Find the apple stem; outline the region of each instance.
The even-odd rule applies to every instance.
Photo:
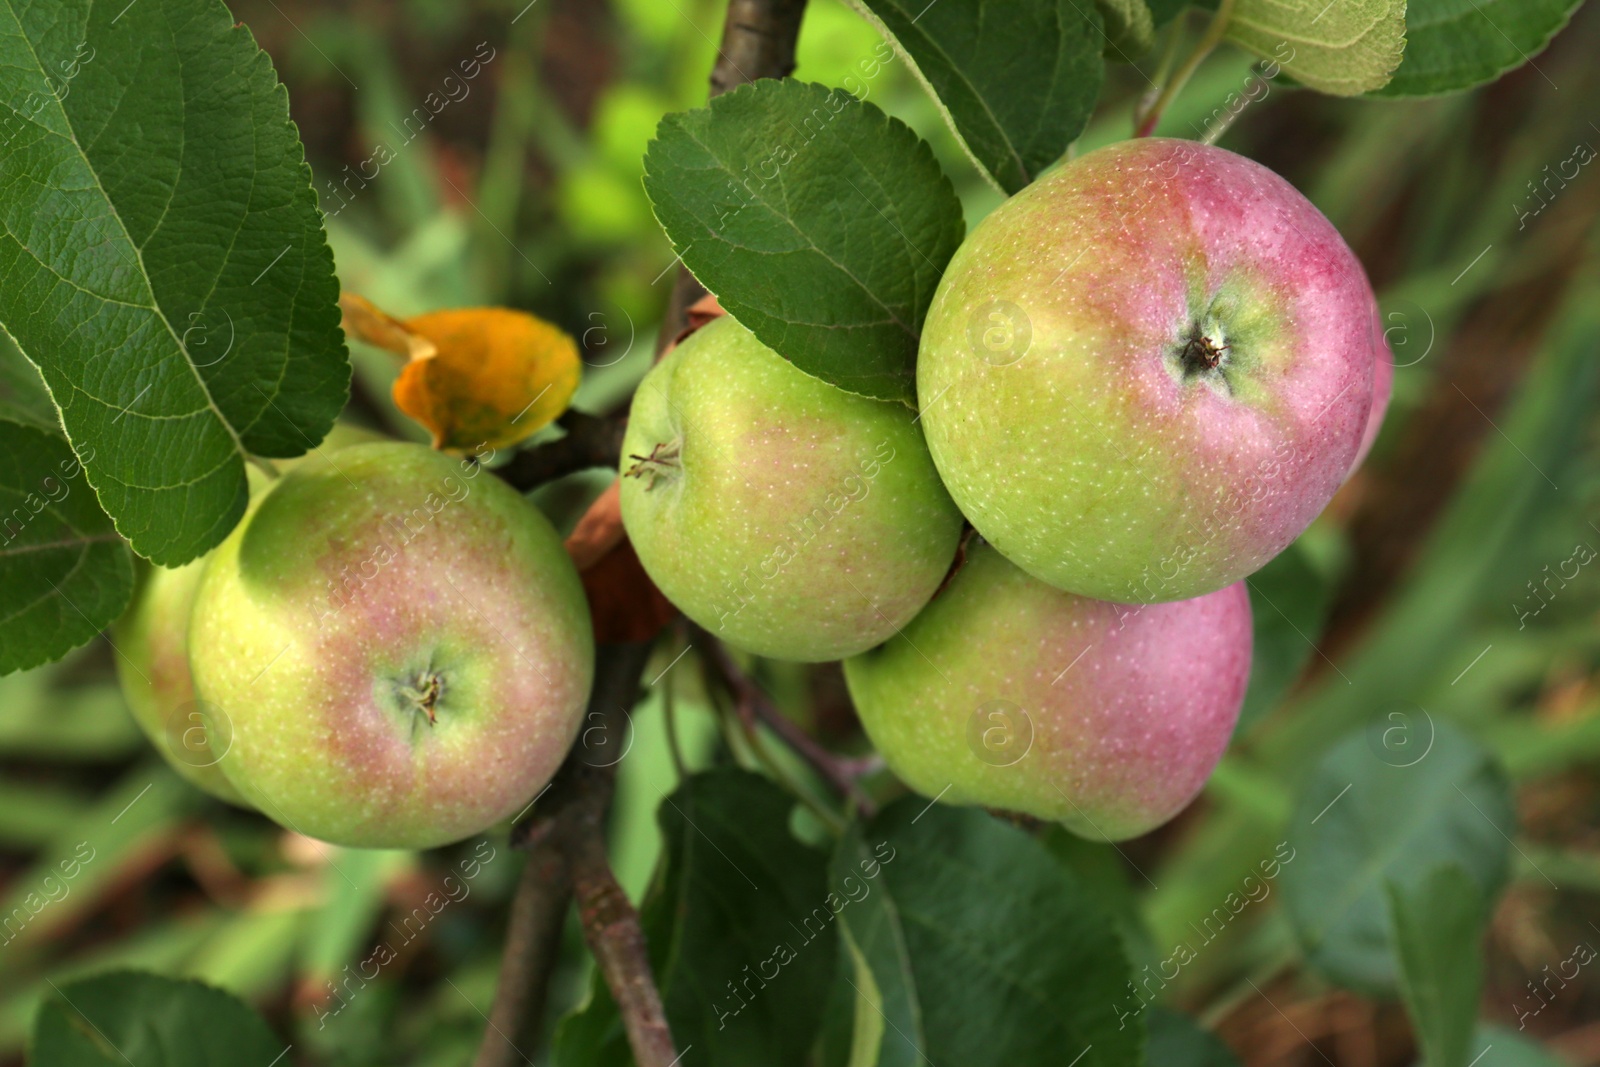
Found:
[[[1216,12],[1193,51],[1178,70],[1162,89],[1153,104],[1136,112],[1134,137],[1151,136],[1163,114],[1201,64],[1223,39],[1229,24],[1235,0],[1220,0]]]
[[[676,471],[680,465],[681,441],[674,441],[655,444],[648,456],[630,454],[627,458],[637,461],[624,473],[625,477],[649,478],[646,487],[647,491],[654,488],[658,479]]]

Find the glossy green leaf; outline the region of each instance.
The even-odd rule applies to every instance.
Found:
[[[1061,156],[1085,127],[1099,95],[1104,73],[1101,51],[1111,49],[1098,6],[1073,0],[942,0],[853,0],[855,6],[907,55],[913,69],[938,102],[950,126],[980,169],[1005,191],[1015,193]],[[1119,34],[1150,37],[1150,15],[1142,0],[1106,0],[1116,8]]]
[[[1425,1067],[1466,1067],[1473,1043],[1477,1008],[1483,985],[1483,940],[1486,912],[1475,881],[1458,864],[1448,863],[1432,868],[1425,877],[1410,886],[1390,881],[1385,887],[1400,968],[1400,990],[1413,1024]]]
[[[34,1067],[121,1067],[236,1067],[243,1064],[274,1065],[288,1048],[249,1006],[224,991],[201,983],[130,971],[118,971],[54,986],[36,1015],[31,1062]]]
[[[1282,869],[1281,886],[1288,914],[1310,963],[1336,982],[1360,990],[1391,992],[1398,987],[1400,974],[1384,886],[1392,882],[1408,895],[1418,891],[1436,865],[1453,862],[1467,873],[1481,900],[1492,900],[1506,881],[1515,817],[1505,776],[1485,750],[1449,723],[1419,710],[1404,720],[1379,719],[1369,728],[1349,736],[1329,751],[1307,781],[1286,834],[1298,857]]]
[[[1053,1067],[1074,1061],[1081,1067],[1140,1064],[1144,1030],[1140,1003],[1130,991],[1130,969],[1115,930],[1090,893],[1032,837],[978,810],[932,805],[922,798],[906,797],[864,826],[853,826],[840,841],[831,865],[831,882],[845,887],[853,900],[841,915],[852,944],[871,971],[875,988],[853,990],[879,1012],[883,1021],[876,1060],[858,1057],[854,1062],[900,1067],[930,1062],[982,1067]]]
[[[1283,698],[1309,661],[1320,656],[1317,650],[1332,595],[1327,579],[1313,567],[1302,549],[1293,545],[1246,580],[1251,601],[1254,636],[1251,678],[1235,732],[1247,730]]]
[[[219,542],[239,519],[247,502],[244,456],[290,457],[320,441],[344,403],[349,373],[336,304],[337,286],[303,152],[270,61],[220,0],[149,0],[124,6],[76,0],[30,5],[8,0],[0,10],[0,322],[41,372],[104,508],[137,551],[164,565],[185,563]]]
[[[1512,69],[1532,62],[1564,25],[1583,0],[1408,0],[1406,15],[1407,38],[1404,58],[1391,81],[1379,91],[1384,96],[1432,95],[1463,89],[1493,80]]]
[[[1237,0],[1227,29],[1228,38],[1267,60],[1272,61],[1300,83],[1324,93],[1345,96],[1371,91],[1384,86],[1400,63],[1406,44],[1406,0]]]
[[[0,420],[0,589],[6,590],[0,605],[0,675],[56,659],[91,639],[120,615],[132,596],[133,560],[125,542],[118,536],[86,481],[81,462],[60,435],[18,422]]]
[[[720,769],[691,776],[662,801],[657,815],[664,835],[662,866],[641,910],[641,920],[669,1024],[680,1053],[693,1046],[693,1062],[708,1067],[803,1067],[818,1027],[838,948],[836,917],[842,890],[825,879],[827,855],[794,839],[788,827],[794,800],[766,778],[736,769]],[[632,1062],[613,1000],[597,977],[587,1004],[560,1025],[551,1051],[560,1067],[621,1067]]]
[[[764,79],[715,98],[707,108],[667,115],[647,151],[645,185],[658,219],[685,264],[740,322],[800,369],[849,391],[882,399],[914,402],[914,368],[920,329],[941,273],[963,236],[964,223],[959,202],[926,143],[901,122],[842,90],[788,80]]]

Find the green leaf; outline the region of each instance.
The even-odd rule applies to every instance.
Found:
[[[106,517],[85,479],[79,459],[58,434],[17,422],[0,420],[0,589],[6,590],[0,613],[0,675],[56,659],[88,641],[118,617],[131,599],[133,587],[133,557]]]
[[[1399,985],[1399,970],[1384,888],[1391,881],[1409,894],[1423,885],[1434,865],[1453,862],[1467,872],[1482,901],[1491,901],[1506,881],[1515,817],[1505,776],[1486,751],[1450,724],[1420,711],[1399,725],[1386,719],[1335,744],[1313,772],[1299,800],[1286,837],[1296,850],[1296,858],[1283,866],[1282,887],[1286,909],[1310,963],[1336,982],[1363,991],[1390,992]]]
[[[180,565],[214,546],[235,525],[247,502],[244,456],[291,457],[320,441],[344,404],[349,374],[336,303],[337,287],[304,154],[270,61],[220,0],[148,0],[128,6],[77,0],[28,5],[0,2],[0,175],[0,322],[42,374],[103,506],[138,552],[164,565]]]
[[[1477,1007],[1483,984],[1482,942],[1486,912],[1475,881],[1457,864],[1448,863],[1433,867],[1420,882],[1407,886],[1388,881],[1385,886],[1400,967],[1401,994],[1412,1020],[1425,1067],[1466,1067],[1473,1042]]]
[[[1400,63],[1406,44],[1406,0],[1237,0],[1227,28],[1227,36],[1245,48],[1277,64],[1300,83],[1324,93],[1347,97],[1383,87]]]
[[[1155,22],[1152,8],[1143,0],[1095,0],[1107,36],[1103,53],[1107,58],[1131,62],[1149,49],[1154,41]]]
[[[828,986],[836,972],[838,887],[825,881],[827,855],[794,839],[788,827],[794,800],[766,778],[736,769],[720,769],[692,776],[662,802],[658,815],[664,837],[662,866],[640,913],[665,1011],[680,1053],[693,1046],[693,1063],[718,1067],[803,1067],[818,1027]],[[552,1052],[556,1063],[567,1067],[621,1067],[632,1062],[614,1003],[597,977],[588,1003],[559,1026]]]
[[[1097,906],[1113,923],[1130,958],[1136,960],[1160,958],[1140,910],[1141,901],[1140,892],[1151,885],[1146,875],[1137,869],[1116,844],[1091,841],[1069,831],[1057,824],[1050,824],[1039,833],[1038,839],[1057,861],[1065,866],[1075,880],[1095,901]]]
[[[664,117],[645,157],[645,186],[658,219],[685,264],[731,313],[763,342],[806,372],[862,396],[915,402],[914,366],[921,325],[943,269],[964,235],[960,203],[929,149],[906,125],[841,90],[793,81],[764,79],[715,98],[709,107]]]
[[[20,353],[4,332],[0,330],[0,418],[26,423],[54,433],[60,433],[59,418],[39,371]]]
[[[1304,550],[1294,544],[1247,580],[1254,628],[1254,647],[1250,682],[1235,732],[1241,733],[1277,705],[1315,654],[1330,604],[1331,586],[1310,562]]]
[[[1146,1062],[1150,1067],[1238,1067],[1239,1061],[1225,1044],[1213,1034],[1201,1028],[1186,1015],[1158,1005],[1152,1008],[1147,1017],[1148,1035]]]
[[[1079,1067],[1141,1064],[1143,1025],[1139,1002],[1130,991],[1130,968],[1113,927],[1087,891],[1032,837],[978,810],[935,805],[907,796],[865,826],[851,827],[839,844],[830,867],[832,883],[846,887],[852,901],[841,915],[851,943],[872,972],[874,988],[854,991],[880,1013],[883,1023],[876,1060],[858,1057],[854,1062],[900,1067],[933,1062],[978,1067],[1058,1067],[1080,1056]]]
[[[35,1018],[31,1063],[36,1067],[127,1067],[234,1067],[241,1064],[276,1064],[287,1048],[248,1005],[227,993],[201,983],[130,971],[117,971],[52,987]]]
[[[1378,92],[1385,96],[1414,96],[1446,93],[1484,83],[1533,60],[1565,24],[1583,0],[1409,0],[1406,16],[1407,38],[1404,58],[1391,81]]]
[[[855,7],[906,55],[915,73],[934,97],[955,134],[982,172],[1006,192],[1015,193],[1061,156],[1083,130],[1098,98],[1105,72],[1101,52],[1109,43],[1096,5],[1068,0],[950,0],[931,4],[924,0],[851,0]],[[1143,0],[1115,0],[1132,20]],[[1143,25],[1149,26],[1149,12],[1143,11]]]

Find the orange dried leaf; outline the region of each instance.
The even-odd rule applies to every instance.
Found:
[[[437,311],[405,320],[405,328],[431,342],[437,351],[431,358],[412,358],[393,387],[396,405],[431,431],[436,449],[460,451],[513,445],[548,424],[566,409],[580,381],[581,369],[576,343],[566,332],[528,313],[501,308],[472,308]]]

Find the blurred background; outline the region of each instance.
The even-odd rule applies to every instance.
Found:
[[[1495,751],[1513,778],[1520,821],[1512,883],[1492,922],[1482,1016],[1540,1042],[1563,1063],[1600,1064],[1600,966],[1585,967],[1552,998],[1530,999],[1530,987],[1585,943],[1600,945],[1600,567],[1586,565],[1599,547],[1600,179],[1589,172],[1600,137],[1600,10],[1591,5],[1531,64],[1473,93],[1419,101],[1337,100],[1298,91],[1228,48],[1211,58],[1160,125],[1169,136],[1211,137],[1280,171],[1332,218],[1369,269],[1397,366],[1394,404],[1373,456],[1303,539],[1257,582],[1258,665],[1236,744],[1203,797],[1174,823],[1117,851],[1052,835],[1059,854],[1116,898],[1136,966],[1155,960],[1280,840],[1300,781],[1333,741],[1368,722],[1400,724],[1418,746],[1446,719]],[[343,285],[398,315],[480,303],[523,307],[557,323],[581,341],[587,372],[576,407],[615,411],[648,366],[678,267],[640,186],[642,153],[663,114],[703,104],[724,10],[717,0],[229,0],[275,61],[309,154]],[[518,857],[500,835],[423,855],[330,849],[203,797],[168,772],[132,724],[116,687],[113,648],[104,638],[51,667],[0,679],[0,1063],[20,1062],[34,1007],[47,982],[118,964],[206,978],[251,999],[308,1063],[442,1065],[467,1063],[484,1030]],[[1405,1065],[1416,1058],[1402,1008],[1333,988],[1302,968],[1276,898],[1248,910],[1165,992],[1216,1029],[1246,1064]],[[840,0],[810,0],[795,75],[853,90],[908,123],[934,146],[974,225],[1000,198],[975,172],[903,61],[883,61],[878,35]],[[636,901],[647,886],[659,846],[653,805],[675,780],[656,694],[637,710],[612,828],[617,873]],[[754,666],[793,717],[843,751],[865,751],[836,667]],[[693,672],[681,672],[676,714],[691,766],[731,759]],[[359,397],[351,418],[424,438],[388,404],[394,358],[358,348]],[[1113,63],[1101,107],[1079,150],[1128,136],[1144,73]],[[607,477],[596,472],[541,490],[539,503],[568,526]],[[552,1019],[582,998],[588,962],[574,925],[552,995]],[[404,922],[453,869],[482,860],[468,894],[423,924]],[[348,979],[380,943],[394,951],[375,978]],[[664,667],[684,646],[670,631],[655,653]]]

